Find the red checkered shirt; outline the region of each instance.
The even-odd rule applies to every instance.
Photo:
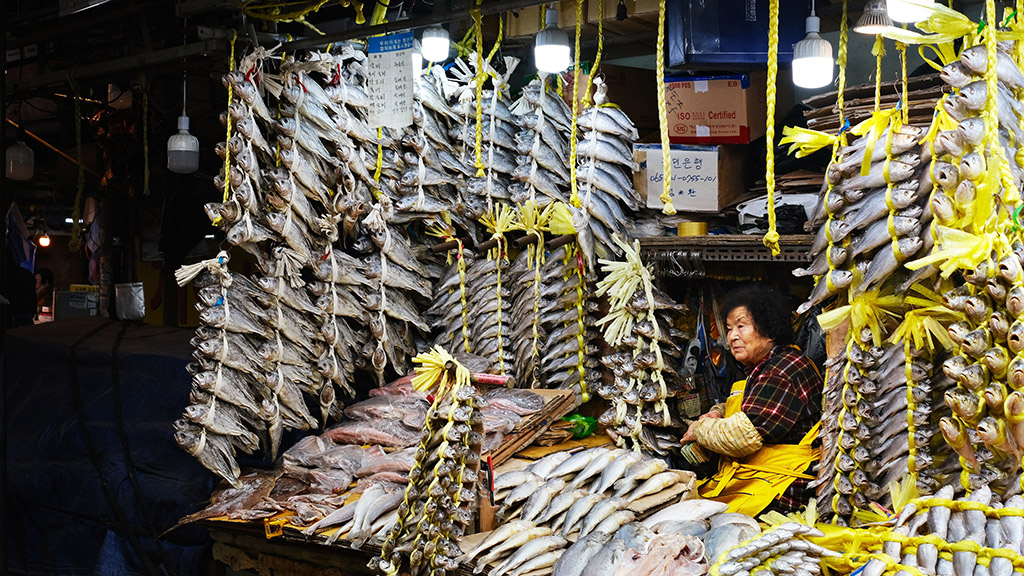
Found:
[[[823,381],[814,364],[796,348],[791,346],[775,346],[764,359],[749,371],[745,388],[742,409],[761,436],[765,444],[798,444],[807,433],[821,419]],[[797,510],[805,505],[812,493],[808,488],[810,480],[799,478],[767,509],[785,513]],[[806,474],[814,477],[817,463],[813,463]]]

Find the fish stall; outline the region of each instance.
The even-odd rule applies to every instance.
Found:
[[[786,127],[780,142],[798,155],[831,154],[805,230],[813,235],[797,276],[814,282],[797,315],[817,321],[827,342],[820,425],[809,484],[815,495],[800,511],[747,516],[728,503],[700,497],[698,469],[710,456],[680,439],[696,413],[683,400],[697,398],[693,353],[707,353],[711,331],[687,301],[675,301],[642,249],[632,220],[648,202],[635,187],[637,128],[593,72],[564,95],[560,76],[540,72],[515,93],[509,87],[520,61],[486,54],[479,12],[462,51],[450,66],[430,66],[411,82],[407,123],[372,122],[377,100],[372,81],[376,59],[358,43],[305,53],[256,47],[229,64],[217,190],[224,198],[205,207],[230,248],[176,272],[179,284],[193,283],[200,300],[200,326],[195,332],[190,404],[174,425],[176,443],[223,480],[207,507],[180,522],[203,522],[215,537],[215,556],[236,568],[268,570],[266,557],[295,573],[328,567],[338,573],[521,576],[640,573],[726,576],[846,574],[916,576],[1005,576],[1024,571],[1024,360],[1024,248],[1020,220],[1024,127],[1024,23],[1016,10],[998,14],[992,0],[975,19],[937,3],[903,0],[924,12],[912,29],[889,26],[874,34],[877,68],[890,49],[904,62],[900,81],[846,88],[849,17],[842,1],[838,90],[809,100],[808,127]],[[778,254],[774,144],[778,5],[773,2],[768,66],[766,247]],[[659,64],[661,138],[665,162],[663,213],[673,214],[664,78]],[[905,54],[916,46],[930,49],[939,73],[907,78]],[[582,425],[576,439],[552,432],[574,411]],[[255,263],[251,275],[231,269],[234,257]]]

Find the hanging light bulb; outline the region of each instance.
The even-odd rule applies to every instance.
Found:
[[[833,76],[833,54],[831,44],[820,36],[820,19],[815,15],[813,1],[810,14],[807,18],[805,26],[806,37],[793,46],[793,81],[795,85],[806,88],[820,88],[831,83]]]
[[[424,29],[421,42],[422,50],[422,57],[431,62],[441,62],[448,59],[450,42],[448,33],[445,28],[438,26],[435,26]]]
[[[893,26],[892,20],[889,16],[886,5],[886,0],[869,0],[865,6],[863,13],[853,28],[855,32],[868,35],[875,35],[883,33],[887,29]]]
[[[553,9],[548,9],[546,13],[546,27],[537,33],[534,52],[536,66],[539,71],[550,73],[560,73],[569,67],[571,60],[569,41],[565,31],[558,29],[558,11]]]
[[[183,107],[182,116],[178,117],[177,122],[178,133],[171,136],[168,141],[167,150],[167,166],[169,171],[181,174],[187,174],[195,172],[199,165],[199,140],[188,132],[190,122],[186,112],[186,82],[183,78]]]
[[[916,23],[927,19],[931,14],[930,5],[934,4],[934,0],[887,0],[887,7],[888,15],[893,21],[907,23]]]
[[[7,148],[5,155],[6,172],[6,176],[12,180],[25,181],[32,178],[34,171],[34,151],[21,140],[18,140],[16,143]]]
[[[43,232],[45,233],[38,238],[38,245],[44,248],[49,247],[51,243],[51,240],[47,233]]]

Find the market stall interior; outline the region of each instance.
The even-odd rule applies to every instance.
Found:
[[[4,571],[14,574],[480,574],[492,576],[842,574],[917,576],[1007,576],[1024,571],[1024,241],[1019,220],[1024,173],[1024,2],[939,3],[927,0],[658,2],[642,0],[459,2],[61,0],[5,3],[4,148],[3,401]]]

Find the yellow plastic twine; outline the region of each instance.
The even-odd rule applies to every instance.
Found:
[[[663,162],[663,173],[664,177],[662,194],[658,198],[663,204],[662,212],[667,215],[672,215],[676,214],[671,195],[671,159],[667,112],[665,100],[664,67],[664,51],[666,8],[666,0],[659,0],[659,16],[656,58],[656,70],[660,132]],[[773,4],[777,5],[777,0],[772,0]]]
[[[876,35],[875,43],[872,49],[872,53],[876,58],[876,68],[875,79],[876,77],[874,104],[874,112],[878,113],[880,110],[881,84],[881,73],[882,60],[885,55],[883,35]]]
[[[226,203],[230,195],[230,150],[227,146],[225,149],[224,168],[225,182],[222,202]],[[232,38],[230,42],[229,67],[229,73],[235,70],[235,45],[237,37],[237,31],[233,31]],[[230,142],[232,131],[232,120],[229,112],[226,122],[226,142]],[[227,101],[229,110],[233,99],[232,83],[227,82],[227,92],[228,96]],[[212,223],[216,226],[222,222],[222,217],[218,216]]]
[[[580,47],[582,12],[583,0],[576,0],[576,19],[574,65],[573,72],[574,76],[572,102],[572,117],[570,135],[570,178],[571,192],[570,201],[573,205],[580,208],[581,204],[578,193],[578,184],[576,178],[577,152],[577,119],[579,112],[580,53]],[[589,79],[588,81],[588,92],[589,90]]]
[[[427,234],[440,238],[443,242],[452,241],[457,242],[456,263],[457,271],[459,275],[459,286],[462,326],[462,334],[466,353],[472,353],[470,341],[468,317],[468,303],[466,293],[466,265],[463,241],[453,235],[455,231],[451,224],[451,218],[449,212],[443,212],[441,216],[445,225],[439,224],[428,229]],[[452,265],[451,251],[447,251],[446,265]]]
[[[778,72],[778,54],[779,0],[771,0],[769,10],[769,35],[768,58],[766,136],[766,166],[768,230],[763,239],[763,244],[771,250],[773,256],[780,255],[779,236],[776,226],[775,199],[774,151],[775,141],[775,130],[776,84]],[[666,178],[668,173],[666,169]]]
[[[496,206],[480,220],[492,234],[492,239],[497,241],[496,247],[488,250],[487,259],[496,261],[496,286],[495,290],[497,302],[496,318],[499,328],[497,332],[499,375],[505,375],[504,344],[501,328],[502,324],[501,271],[501,260],[507,258],[505,247],[505,234],[511,229],[514,219],[514,213],[511,207],[505,203]]]
[[[476,74],[476,122],[475,145],[475,154],[476,178],[485,176],[482,152],[482,99],[483,83],[486,78],[484,70],[483,49],[483,36],[480,10],[478,8],[471,11],[476,32],[477,69]]]

